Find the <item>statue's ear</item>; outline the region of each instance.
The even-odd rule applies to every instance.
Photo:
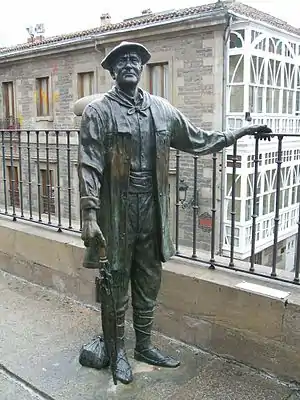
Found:
[[[109,71],[112,78],[114,81],[116,78],[115,73],[113,69],[111,68]]]

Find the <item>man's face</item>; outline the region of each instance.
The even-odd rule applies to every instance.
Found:
[[[116,59],[113,68],[113,74],[114,78],[119,85],[120,86],[136,86],[140,79],[143,67],[140,56],[135,52],[124,53],[119,55]]]

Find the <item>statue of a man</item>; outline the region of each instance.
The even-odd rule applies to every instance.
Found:
[[[265,126],[248,126],[233,133],[207,132],[197,128],[178,110],[164,99],[150,94],[138,87],[143,67],[150,60],[150,53],[142,44],[123,42],[111,51],[102,62],[102,67],[109,71],[116,85],[109,91],[86,106],[82,115],[79,149],[79,172],[81,204],[83,219],[82,238],[87,249],[86,260],[97,254],[96,245],[106,246],[108,259],[112,268],[113,286],[116,301],[117,351],[116,376],[119,381],[126,384],[131,382],[133,377],[124,346],[124,330],[125,314],[129,299],[128,295],[129,281],[131,285],[133,314],[133,324],[136,336],[134,359],[157,366],[173,368],[179,366],[179,361],[167,355],[151,344],[151,332],[154,310],[161,282],[162,262],[166,262],[175,253],[169,230],[168,197],[169,151],[171,147],[188,153],[201,155],[220,151],[225,147],[233,144],[235,140],[245,135],[256,134],[261,138],[267,138],[271,130]],[[104,341],[108,340],[105,333],[105,322],[102,322]],[[89,266],[98,268],[96,263]]]

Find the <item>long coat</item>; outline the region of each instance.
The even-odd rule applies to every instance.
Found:
[[[81,201],[81,208],[98,208],[97,216],[99,225],[107,242],[108,257],[114,269],[118,268],[126,258],[127,244],[127,218],[128,202],[127,197],[131,159],[131,118],[138,118],[138,113],[149,107],[152,118],[156,144],[154,180],[155,184],[154,190],[158,203],[158,220],[160,228],[160,235],[159,240],[161,261],[165,263],[174,253],[174,247],[170,237],[169,222],[169,196],[168,189],[169,159],[170,147],[193,154],[207,154],[219,151],[234,142],[234,137],[231,133],[211,132],[206,132],[195,127],[183,114],[164,99],[150,94],[139,89],[143,102],[141,107],[130,106],[119,98],[116,90],[112,89],[102,99],[94,101],[87,106],[83,113],[80,134],[78,171]],[[98,268],[97,263],[85,263],[85,267]],[[98,254],[92,249],[86,249],[92,254]]]

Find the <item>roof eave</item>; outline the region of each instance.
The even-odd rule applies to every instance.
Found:
[[[101,40],[100,44],[104,44],[110,42],[115,41],[115,36],[124,33],[132,33],[143,30],[143,31],[148,30],[159,27],[166,28],[170,27],[172,30],[172,32],[182,30],[190,30],[195,28],[195,26],[188,26],[184,27],[180,26],[176,29],[173,28],[180,23],[183,22],[196,22],[200,24],[196,27],[203,27],[211,25],[215,25],[224,24],[228,21],[226,21],[227,10],[221,10],[205,13],[184,17],[179,18],[166,21],[154,23],[142,27],[140,26],[129,29],[109,32],[107,35],[99,34],[94,37],[97,40]],[[153,36],[158,33],[152,31],[149,35]],[[145,36],[149,34],[148,32],[145,32]],[[168,31],[166,29],[166,34]]]
[[[249,21],[263,26],[269,29],[277,31],[296,38],[299,40],[300,38],[300,33],[298,34],[291,32],[285,29],[280,28],[266,22],[249,17],[243,14],[238,13],[229,9],[228,12],[228,13],[237,18],[241,20]]]

